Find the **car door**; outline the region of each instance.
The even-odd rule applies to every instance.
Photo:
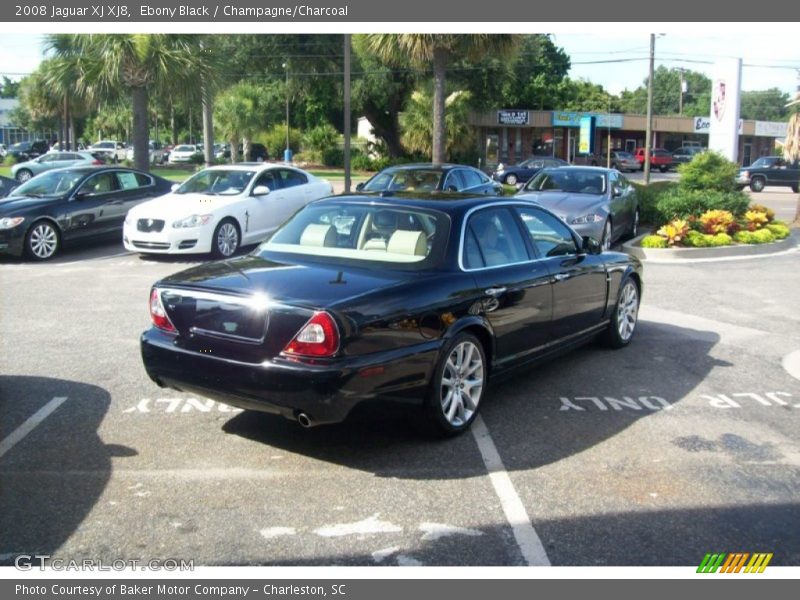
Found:
[[[261,173],[255,180],[252,190],[264,186],[269,188],[269,193],[262,195],[252,195],[247,199],[246,218],[248,223],[244,229],[248,230],[242,235],[252,241],[260,241],[281,224],[294,212],[290,203],[286,201],[286,190],[282,189],[281,179],[276,169],[272,168]]]
[[[116,174],[112,171],[105,171],[91,175],[85,180],[72,195],[69,202],[65,232],[71,238],[81,238],[110,233],[116,229],[120,229],[125,216],[124,205],[119,199],[119,186]]]
[[[473,275],[480,297],[481,311],[492,327],[496,342],[495,358],[498,365],[510,365],[530,357],[549,341],[549,330],[553,307],[552,280],[546,265],[541,261],[533,260],[518,221],[511,206],[484,207],[470,214],[466,223],[462,245],[462,268]]]
[[[630,200],[630,192],[625,185],[625,181],[620,174],[612,171],[608,175],[606,193],[609,199],[610,212],[612,221],[612,239],[616,240],[625,231],[629,230],[633,215],[631,211]]]
[[[608,283],[605,266],[601,256],[581,253],[571,230],[556,217],[537,207],[515,207],[529,237],[529,241],[540,263],[545,266],[552,283],[552,296],[553,308],[549,334],[553,340],[568,338],[592,328],[603,320],[606,308]]]
[[[311,201],[319,198],[318,191],[314,185],[310,184],[306,175],[293,169],[283,168],[277,168],[277,175],[280,180],[281,188],[284,192],[284,200],[290,212],[288,216],[292,215]]]
[[[140,203],[153,198],[157,195],[155,183],[152,177],[146,174],[137,172],[120,170],[115,172],[117,179],[119,191],[116,201],[122,204],[120,226],[121,226],[128,211]]]

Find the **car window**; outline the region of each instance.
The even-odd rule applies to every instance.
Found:
[[[439,260],[447,243],[449,220],[447,216],[437,211],[368,203],[333,203],[325,201],[307,206],[297,213],[278,230],[269,240],[260,246],[259,252],[275,252],[297,254],[324,259],[328,262],[341,260],[352,263],[371,262],[375,261],[400,265]]]
[[[462,191],[465,187],[464,179],[462,176],[462,169],[454,169],[449,171],[443,185],[443,190],[448,191]]]
[[[516,209],[530,236],[530,240],[538,256],[542,258],[571,255],[577,254],[578,249],[574,239],[568,228],[560,221],[551,215],[535,208],[518,208]]]
[[[275,170],[270,169],[259,175],[253,188],[260,186],[267,186],[271,191],[274,190],[281,189],[281,182],[279,177],[277,177]]]
[[[283,188],[287,188],[306,184],[308,181],[307,177],[302,173],[289,169],[278,169],[277,172],[281,180]]]
[[[199,193],[217,195],[234,195],[242,193],[254,175],[254,171],[245,171],[237,169],[206,169],[196,174],[185,182],[176,190],[176,194]]]
[[[478,173],[470,169],[460,169],[460,173],[464,180],[464,189],[468,189],[472,188],[477,187],[483,184],[482,180]]]
[[[465,268],[470,269],[485,267],[494,267],[518,263],[529,260],[529,256],[522,236],[513,214],[505,207],[500,207],[480,210],[476,212],[469,218],[465,234],[465,245],[463,257]]]
[[[89,177],[81,186],[78,192],[89,196],[95,196],[111,192],[118,189],[118,183],[114,172],[103,172]]]
[[[120,189],[126,190],[135,189],[152,185],[152,179],[144,174],[132,172],[126,172],[122,171],[116,173]]]
[[[55,157],[58,156],[54,153],[55,154],[46,154],[37,159],[39,163],[44,164],[53,162],[58,159]]]

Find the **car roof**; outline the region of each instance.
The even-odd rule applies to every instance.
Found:
[[[477,206],[508,202],[524,204],[530,204],[529,200],[512,196],[504,197],[479,194],[439,193],[422,194],[417,192],[376,192],[372,193],[344,194],[331,196],[316,201],[311,204],[324,203],[342,203],[392,207],[420,208],[438,211],[453,215],[467,211]]]
[[[444,171],[456,168],[475,168],[468,165],[455,164],[451,163],[410,163],[406,164],[394,165],[386,168],[384,171],[395,170],[415,170],[419,169],[434,170],[440,170]]]
[[[572,165],[568,166],[555,168],[546,168],[541,171],[550,173],[553,172],[565,173],[581,171],[579,172],[586,172],[609,173],[616,171],[616,169],[597,166],[589,166]]]
[[[292,165],[283,163],[263,162],[239,162],[237,163],[211,166],[203,170],[228,170],[249,171],[256,170],[261,171],[276,168],[288,168],[297,171],[301,171],[301,169]]]

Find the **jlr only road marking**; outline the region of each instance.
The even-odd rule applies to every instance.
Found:
[[[237,413],[242,412],[242,409],[236,408],[208,399],[191,398],[143,398],[138,403],[123,410],[122,413],[135,414],[168,413],[187,414],[208,413],[212,412],[229,413]]]

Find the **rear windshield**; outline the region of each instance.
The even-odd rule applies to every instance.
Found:
[[[606,178],[602,172],[586,170],[558,169],[553,169],[539,172],[525,187],[524,191],[557,192],[582,193],[589,194],[601,194],[606,192]]]
[[[364,185],[363,191],[431,191],[439,189],[440,181],[444,174],[442,170],[430,169],[389,169],[376,175]]]
[[[438,263],[443,254],[450,228],[449,217],[443,213],[416,208],[370,204],[329,203],[325,202],[308,206],[297,213],[256,251],[261,255],[272,253],[287,253],[320,259],[328,263],[357,264],[381,263],[401,267],[405,265],[416,268]]]

